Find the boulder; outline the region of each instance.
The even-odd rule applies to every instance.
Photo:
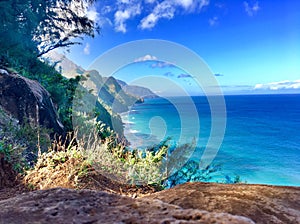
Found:
[[[224,213],[207,212],[202,210],[194,209],[184,209],[178,206],[165,203],[159,200],[147,199],[141,198],[135,199],[124,196],[99,191],[83,190],[76,190],[57,188],[55,189],[41,190],[20,195],[6,200],[0,201],[0,223],[58,223],[62,224],[67,223],[151,223],[216,223],[245,224],[254,223],[249,219],[244,217],[231,215]]]
[[[55,108],[50,97],[50,94],[36,81],[31,80],[21,76],[17,74],[12,74],[1,68],[0,73],[0,105],[3,110],[18,120],[21,125],[27,122],[34,126],[41,125],[46,128],[52,129],[54,133],[60,134],[60,135],[64,133],[64,128],[60,121]]]
[[[300,223],[300,187],[273,186],[263,185],[241,184],[226,184],[204,183],[188,183],[174,187],[174,188],[159,192],[151,195],[146,198],[153,199],[158,199],[168,203],[176,205],[186,209],[195,209],[206,210],[210,212],[222,212],[247,217],[251,219],[256,223],[261,224],[269,223],[280,224],[296,224]]]

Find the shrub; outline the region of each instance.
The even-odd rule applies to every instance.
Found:
[[[207,166],[204,170],[199,168],[199,163],[193,160],[188,160],[184,165],[184,166],[180,168],[180,169],[170,176],[168,178],[165,182],[165,187],[170,188],[176,186],[176,185],[188,182],[207,182],[211,180],[212,179],[212,175],[217,172],[221,169],[220,165],[211,165]]]
[[[12,164],[14,170],[19,173],[23,174],[25,170],[26,170],[29,168],[28,164],[26,160],[22,155],[23,150],[24,152],[24,147],[21,146],[21,145],[14,143],[10,143],[4,139],[0,140],[0,154],[3,154],[5,159],[10,163]]]

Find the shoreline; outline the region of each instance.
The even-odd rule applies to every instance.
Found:
[[[281,140],[286,135],[281,135],[288,130],[293,130],[299,119],[297,116],[298,106],[292,103],[299,98],[300,94],[287,95],[278,94],[271,97],[267,105],[264,99],[268,99],[268,95],[227,96],[227,105],[229,121],[224,141],[216,157],[215,162],[224,164],[222,172],[229,176],[236,175],[240,176],[242,180],[250,184],[269,184],[277,186],[295,186],[300,187],[300,174],[297,170],[299,163],[296,159],[300,152],[296,142],[300,134],[291,134],[292,138],[288,138],[283,141]],[[292,109],[286,111],[293,115],[293,117],[286,115],[284,117],[280,110],[272,110],[277,106],[276,102],[283,102],[292,106]],[[131,123],[123,118],[126,131],[132,136],[137,133],[130,133]],[[272,119],[267,117],[269,113],[278,119]],[[294,122],[287,123],[290,119],[294,119]],[[290,126],[281,125],[283,122]],[[236,169],[233,167],[241,167],[241,169]],[[201,119],[202,128],[204,124]],[[158,109],[162,105],[157,105]],[[168,118],[172,115],[167,114]],[[168,111],[162,111],[166,114]],[[243,128],[239,127],[243,124]]]

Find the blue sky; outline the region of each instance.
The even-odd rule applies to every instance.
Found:
[[[248,0],[244,1],[234,0],[229,1],[199,0],[124,0],[106,1],[99,1],[89,11],[89,16],[99,22],[102,27],[101,34],[93,38],[85,38],[82,45],[72,47],[68,57],[76,63],[86,68],[99,56],[110,49],[126,42],[144,39],[159,39],[171,41],[185,46],[199,55],[206,63],[214,74],[220,74],[215,77],[225,93],[232,94],[255,93],[271,93],[300,92],[300,1],[295,0],[287,1],[272,0],[256,1]],[[186,83],[190,77],[183,77]],[[168,73],[164,69],[163,74]]]

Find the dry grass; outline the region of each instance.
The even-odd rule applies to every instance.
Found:
[[[78,142],[74,145],[75,136],[65,142],[58,140],[47,153],[43,153],[39,158],[33,170],[28,171],[23,181],[25,185],[33,190],[38,189],[47,189],[56,187],[60,187],[80,189],[84,189],[103,190],[109,192],[132,196],[133,197],[142,196],[157,191],[157,189],[148,185],[138,186],[128,184],[128,170],[126,170],[126,164],[114,156],[109,150],[111,142],[99,140],[95,135],[90,135],[86,141],[87,142]]]

